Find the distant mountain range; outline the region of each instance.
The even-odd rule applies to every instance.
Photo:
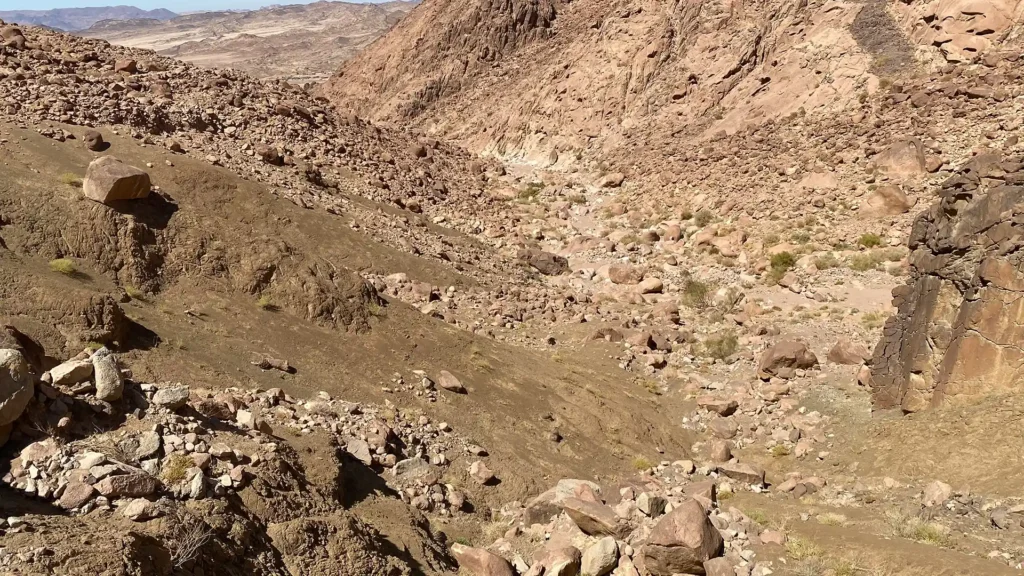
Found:
[[[181,15],[171,19],[155,19],[151,17],[111,19],[98,22],[88,29],[77,31],[77,35],[104,39],[114,44],[153,50],[161,54],[209,67],[229,67],[242,70],[259,77],[279,78],[302,82],[326,79],[338,66],[391,28],[418,4],[416,0],[379,3],[319,2],[301,5],[272,6],[250,11],[216,11]]]
[[[97,22],[105,20],[141,19],[168,20],[177,16],[174,12],[164,9],[145,10],[130,6],[108,6],[106,7],[90,7],[55,9],[42,11],[38,10],[24,10],[0,11],[0,19],[21,24],[39,25],[66,31],[78,31],[91,27]]]

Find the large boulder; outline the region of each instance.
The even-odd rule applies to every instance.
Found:
[[[20,417],[31,400],[34,394],[34,381],[28,363],[20,351],[9,349],[0,349],[0,427],[11,424]]]
[[[124,387],[124,381],[117,362],[113,355],[107,349],[102,349],[92,356],[93,369],[95,381],[96,397],[100,400],[111,402],[119,400],[122,396]]]
[[[951,397],[977,397],[996,391],[1020,390],[1024,381],[1024,311],[1024,219],[1019,215],[1024,209],[1024,171],[1019,157],[1004,159],[991,153],[975,156],[963,169],[943,183],[938,193],[939,200],[916,219],[909,235],[910,271],[908,283],[893,290],[893,303],[898,312],[888,319],[872,357],[870,382],[874,404],[877,409],[899,408],[908,413],[934,406]]]
[[[785,378],[792,377],[796,369],[809,369],[818,365],[818,359],[809,349],[805,343],[794,340],[783,340],[768,348],[762,355],[758,369],[759,374],[764,378],[774,376]]]
[[[612,508],[604,504],[582,500],[578,498],[568,498],[562,504],[562,508],[584,534],[595,536],[611,536],[622,537],[629,533],[629,528],[616,514]]]
[[[475,576],[514,576],[514,571],[508,561],[484,549],[475,548],[456,543],[452,546],[451,550],[461,569]]]
[[[561,256],[540,250],[532,249],[527,249],[519,252],[519,259],[540,272],[545,275],[554,276],[562,274],[568,270],[568,260]]]
[[[140,199],[148,196],[151,189],[151,183],[149,175],[140,169],[130,166],[111,156],[105,156],[90,162],[83,185],[85,196],[95,201],[107,204],[118,201]]]
[[[866,215],[879,217],[892,216],[906,213],[915,205],[915,201],[909,198],[898,185],[887,184],[879,186],[867,194],[865,200],[860,209]]]
[[[587,550],[582,554],[581,563],[581,573],[590,576],[603,576],[611,571],[616,567],[619,557],[618,547],[615,538],[609,536],[601,539],[587,548]]]
[[[926,164],[923,144],[918,139],[906,139],[894,142],[882,152],[875,157],[874,161],[876,169],[885,174],[906,176],[924,174]]]
[[[580,574],[582,558],[579,549],[573,546],[557,542],[551,542],[534,553],[534,562],[529,571],[523,576],[576,576]]]
[[[528,526],[535,524],[545,524],[549,522],[552,516],[559,514],[562,510],[562,505],[567,499],[579,496],[584,491],[600,493],[600,486],[590,481],[574,479],[563,479],[558,482],[555,487],[548,490],[538,496],[528,503],[524,511],[524,523]]]
[[[610,281],[615,284],[631,285],[635,285],[640,283],[644,276],[643,270],[633,265],[620,263],[615,263],[607,267],[607,275]]]
[[[689,499],[661,519],[653,529],[643,549],[643,558],[645,567],[652,576],[670,576],[677,573],[700,575],[705,575],[704,562],[722,554],[724,543],[722,536],[711,523],[704,508],[695,500]]]
[[[859,365],[864,363],[870,356],[870,351],[863,345],[852,341],[846,338],[840,338],[827,354],[827,360],[835,364],[850,365]]]
[[[87,130],[83,136],[83,140],[88,150],[93,151],[100,151],[105,150],[107,146],[101,133],[95,130]]]

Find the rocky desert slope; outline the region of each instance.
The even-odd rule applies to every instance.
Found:
[[[205,67],[234,68],[258,77],[283,79],[295,82],[322,81],[337,67],[396,24],[417,2],[356,3],[321,1],[308,4],[278,5],[251,11],[206,12],[184,15],[169,19],[125,18],[100,21],[77,34],[104,39],[119,45],[147,49]]]
[[[86,29],[100,21],[106,20],[139,19],[168,20],[177,16],[174,12],[166,9],[143,10],[133,6],[109,6],[105,7],[63,8],[47,10],[0,10],[0,18],[25,24],[45,26],[71,32]]]
[[[946,5],[814,4],[735,6],[494,0],[464,6],[428,0],[315,95],[291,83],[199,67],[142,50],[15,25],[1,25],[0,84],[0,324],[0,568],[13,574],[405,574],[667,576],[1014,574],[1024,565],[1023,401],[1019,395],[1020,185],[1024,168],[1015,4]],[[607,61],[599,37],[626,51],[657,24],[668,48],[638,54],[699,71],[696,84],[676,71],[643,83],[676,94],[680,108],[621,104],[630,91],[606,90],[598,130],[579,148],[564,147],[578,126],[558,115],[590,109],[599,92],[581,87],[637,74],[629,60]],[[716,97],[707,81],[748,40],[758,47],[732,76],[740,87],[773,65],[791,68],[748,93],[735,86]],[[853,67],[867,88],[854,92],[799,82],[838,58]],[[597,63],[575,93],[559,81],[573,56]],[[723,114],[696,110],[704,98],[717,98]],[[787,95],[770,107],[759,95],[769,87]],[[662,24],[668,6],[688,35]],[[814,65],[795,55],[821,49]]]

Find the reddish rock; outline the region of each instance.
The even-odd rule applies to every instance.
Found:
[[[458,563],[460,568],[476,576],[516,576],[508,561],[486,550],[471,547],[456,543],[451,548],[452,553]]]
[[[104,479],[94,486],[98,492],[104,496],[115,498],[126,497],[143,497],[153,494],[158,490],[160,483],[155,477],[142,473],[135,473],[123,475],[111,476]]]
[[[689,574],[705,574],[704,563],[722,554],[724,543],[721,535],[711,523],[703,506],[695,500],[691,499],[678,506],[660,520],[653,529],[642,552],[645,567],[652,576],[669,576],[680,573]]]
[[[621,537],[628,533],[628,527],[623,525],[613,509],[606,505],[598,503],[584,501],[577,498],[568,498],[562,504],[562,508],[584,533],[593,536],[612,536]]]
[[[762,378],[777,376],[786,378],[792,377],[794,369],[809,369],[818,365],[818,359],[803,342],[788,340],[784,340],[768,348],[762,355],[759,365],[758,371]]]
[[[864,363],[871,355],[865,346],[851,341],[845,338],[841,338],[837,342],[830,350],[827,356],[828,360],[833,363],[847,365],[859,365]]]
[[[112,202],[145,198],[150,194],[151,184],[149,175],[144,171],[125,164],[112,156],[105,156],[92,161],[87,170],[83,185],[85,196],[95,201],[107,204]]]

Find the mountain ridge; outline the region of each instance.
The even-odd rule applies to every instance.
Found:
[[[69,8],[62,8],[47,10],[0,10],[0,19],[27,24],[41,25],[57,29],[74,32],[88,28],[98,21],[116,19],[149,18],[159,20],[165,20],[177,17],[177,13],[162,8],[150,10],[146,10],[127,5],[116,6]]]

